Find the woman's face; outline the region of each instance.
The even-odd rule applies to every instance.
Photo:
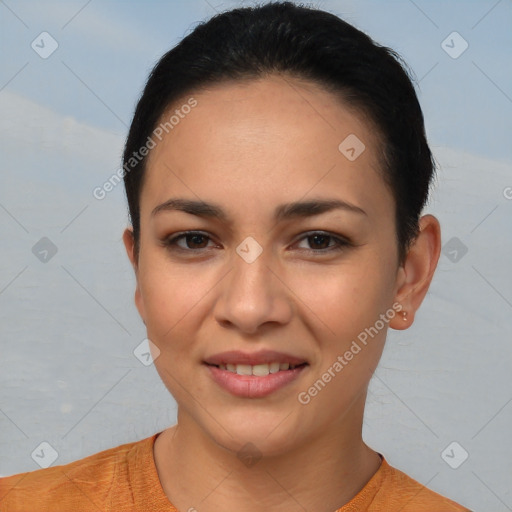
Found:
[[[388,326],[399,322],[396,300],[403,269],[398,267],[393,198],[378,172],[380,158],[374,129],[330,94],[312,84],[273,75],[261,80],[223,84],[192,95],[198,103],[186,116],[176,103],[165,120],[178,108],[179,120],[150,152],[140,203],[140,255],[136,266],[137,280],[136,304],[147,327],[148,337],[161,351],[154,361],[159,375],[178,403],[178,421],[206,434],[221,445],[235,451],[251,441],[261,453],[279,454],[318,436],[358,427],[361,421],[367,385],[381,355]],[[213,205],[222,215],[211,215],[207,208],[194,214],[162,206],[170,200],[200,201]],[[287,362],[304,365],[263,376],[234,374],[276,372],[276,363]],[[339,201],[342,207],[315,208],[310,204]],[[211,366],[207,363],[230,363],[230,370]],[[187,230],[197,233],[166,243]],[[305,202],[310,205],[303,208],[292,205]],[[254,369],[246,364],[259,363]]]

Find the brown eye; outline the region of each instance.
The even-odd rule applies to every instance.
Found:
[[[191,231],[166,239],[164,243],[165,247],[177,248],[178,250],[189,251],[199,250],[206,249],[205,243],[210,240],[210,237],[205,234],[200,232]],[[183,246],[178,243],[181,239],[185,239],[185,246]]]
[[[304,249],[312,252],[325,253],[334,250],[340,250],[347,246],[351,245],[350,242],[332,234],[323,232],[314,232],[305,236],[300,240],[306,240],[309,246],[309,248]]]

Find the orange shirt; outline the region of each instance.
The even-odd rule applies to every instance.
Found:
[[[161,486],[153,457],[153,446],[159,432],[150,437],[103,451],[71,463],[0,478],[0,511],[8,512],[178,512],[168,499]],[[469,510],[428,489],[402,472],[390,466],[383,457],[381,466],[360,492],[348,503],[335,512],[470,512]]]

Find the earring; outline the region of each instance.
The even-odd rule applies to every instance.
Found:
[[[407,321],[407,313],[406,311],[402,311],[402,317],[403,321]]]

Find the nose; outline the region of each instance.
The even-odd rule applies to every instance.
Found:
[[[254,261],[249,262],[235,253],[232,259],[233,267],[220,284],[220,292],[214,308],[214,314],[217,321],[223,326],[227,328],[237,329],[245,334],[256,334],[269,324],[284,325],[290,322],[293,313],[292,292],[287,286],[285,277],[279,270],[279,266],[272,263],[264,250]]]

